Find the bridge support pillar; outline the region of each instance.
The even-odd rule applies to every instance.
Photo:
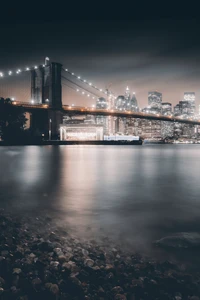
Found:
[[[63,117],[63,113],[60,111],[53,110],[49,110],[48,114],[48,118],[49,136],[49,140],[57,140],[59,139],[60,131],[60,126],[62,123]]]

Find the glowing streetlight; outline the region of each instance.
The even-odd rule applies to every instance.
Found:
[[[9,71],[8,74],[11,75],[12,73],[12,71]]]
[[[26,71],[29,71],[31,69],[28,67],[27,66]]]
[[[39,67],[36,66],[33,68],[37,69]]]

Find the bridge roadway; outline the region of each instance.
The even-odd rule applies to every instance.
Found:
[[[63,104],[62,109],[56,109],[51,107],[47,104],[30,104],[30,103],[14,101],[12,105],[20,106],[24,107],[26,110],[26,108],[31,111],[32,110],[55,110],[65,112],[71,114],[85,115],[86,114],[98,115],[107,116],[123,117],[130,118],[136,118],[154,120],[167,121],[172,122],[176,122],[194,125],[200,125],[200,120],[184,119],[180,117],[176,116],[166,116],[159,114],[149,114],[141,112],[122,111],[110,109],[99,109],[88,107],[74,106],[64,105]]]

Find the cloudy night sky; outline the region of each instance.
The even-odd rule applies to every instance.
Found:
[[[44,62],[44,58],[48,56],[51,60],[62,63],[64,68],[67,68],[76,74],[91,81],[95,85],[104,89],[112,83],[111,89],[116,95],[123,94],[127,85],[129,86],[131,91],[135,92],[140,107],[146,106],[148,91],[155,90],[163,92],[163,101],[170,102],[174,105],[183,98],[183,93],[187,91],[194,91],[196,95],[196,103],[200,104],[200,23],[196,18],[172,17],[149,18],[144,16],[127,20],[117,19],[108,21],[107,19],[87,20],[68,20],[62,19],[41,21],[36,19],[32,21],[23,19],[17,24],[13,22],[2,22],[0,30],[1,41],[0,56],[0,71],[37,65]],[[29,89],[24,81],[18,78],[13,83],[12,79],[12,89],[3,78],[4,86],[0,88],[1,96],[9,95],[14,96],[19,100],[29,100]],[[73,90],[63,87],[63,104],[92,105],[92,101],[76,94]]]

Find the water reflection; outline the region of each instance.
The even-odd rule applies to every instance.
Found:
[[[82,228],[90,226],[98,235],[100,230],[126,244],[135,245],[139,248],[150,248],[151,242],[156,239],[175,231],[199,231],[200,225],[200,191],[199,187],[200,165],[200,149],[199,145],[175,146],[167,146],[160,145],[143,147],[121,146],[56,146],[0,147],[1,170],[0,195],[1,207],[25,213],[41,213],[45,210],[57,214],[59,218]]]

